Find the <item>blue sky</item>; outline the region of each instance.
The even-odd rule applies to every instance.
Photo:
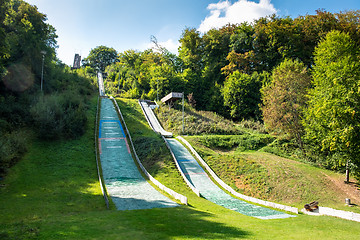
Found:
[[[360,0],[234,0],[228,1],[220,0],[24,0],[38,7],[39,11],[47,15],[49,23],[56,28],[58,36],[58,58],[68,65],[72,65],[75,52],[79,53],[83,58],[87,56],[92,48],[102,45],[115,48],[119,53],[129,49],[144,50],[150,47],[150,36],[154,35],[163,46],[176,53],[179,39],[185,27],[197,28],[202,33],[213,27],[219,27],[229,22],[234,23],[248,21],[274,13],[280,16],[290,16],[295,18],[300,15],[314,14],[317,9],[321,8],[331,12],[338,12],[346,10],[358,10],[360,6]]]

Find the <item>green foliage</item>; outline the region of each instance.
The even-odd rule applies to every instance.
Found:
[[[263,82],[266,77],[266,73],[260,74],[256,72],[250,75],[236,71],[231,74],[227,80],[225,81],[223,89],[221,91],[224,98],[224,105],[230,107],[230,115],[233,119],[238,120],[254,118],[255,119],[260,119],[260,114],[259,105],[261,101],[260,90]]]
[[[28,140],[27,132],[22,129],[20,130],[14,131],[10,133],[2,132],[1,131],[0,146],[0,176],[4,175],[10,167],[11,167],[20,160],[20,159],[27,150]]]
[[[196,103],[196,109],[216,112],[226,117],[232,117],[238,120],[252,118],[261,121],[261,112],[258,107],[260,94],[258,81],[249,80],[249,77],[240,77],[240,74],[247,74],[252,77],[255,72],[272,72],[274,68],[286,59],[297,59],[310,69],[314,64],[314,49],[321,39],[331,30],[338,29],[349,33],[353,40],[360,43],[360,35],[357,29],[360,16],[359,10],[339,13],[331,13],[319,10],[315,15],[308,15],[295,18],[273,16],[259,19],[252,24],[245,23],[236,25],[227,25],[219,29],[212,29],[203,34],[193,28],[185,28],[179,40],[180,45],[178,57],[169,53],[166,49],[158,44],[156,38],[152,40],[156,47],[142,52],[130,50],[119,54],[119,63],[114,64],[106,69],[110,76],[107,80],[108,91],[113,95],[125,97],[148,98],[152,100],[163,97],[171,91],[184,92],[186,96],[192,93],[192,98]],[[221,90],[226,89],[229,82],[241,82],[237,79],[242,79],[242,86],[238,92],[241,96],[231,100],[232,96],[228,94],[225,105]]]
[[[275,138],[269,135],[265,134],[253,134],[245,133],[241,135],[206,135],[198,138],[198,141],[202,143],[205,146],[212,149],[216,149],[223,150],[227,151],[236,149],[236,150],[241,152],[246,151],[258,150],[268,145],[273,142]]]
[[[235,124],[231,121],[215,113],[207,111],[198,111],[186,104],[184,110],[185,134],[193,135],[202,134],[240,134],[242,131],[236,128]],[[155,112],[159,120],[164,128],[165,129],[176,134],[182,134],[182,108],[180,104],[175,104],[174,108],[169,108],[168,106],[161,104],[159,109],[156,109]]]
[[[88,56],[82,60],[83,65],[85,66],[89,66],[94,69],[98,71],[104,72],[106,67],[112,64],[113,63],[117,62],[117,54],[118,54],[116,50],[112,48],[104,46],[99,46],[93,49],[92,48]]]
[[[297,140],[300,147],[303,148],[302,143],[303,127],[301,121],[303,114],[303,110],[306,105],[307,98],[306,95],[308,88],[310,87],[311,81],[304,64],[296,60],[286,59],[277,67],[273,70],[271,83],[264,86],[262,90],[262,96],[263,104],[262,108],[265,126],[272,132],[286,134]]]
[[[36,73],[36,76],[40,76],[41,72],[40,64],[42,61],[42,56],[41,51],[45,51],[46,62],[50,62],[55,56],[56,38],[55,29],[50,25],[45,22],[47,19],[45,14],[38,12],[37,7],[29,4],[21,0],[9,0],[6,4],[6,16],[4,20],[4,26],[6,37],[4,42],[7,44],[9,50],[5,65],[10,65],[10,63],[21,62],[30,67],[32,72]]]
[[[60,94],[55,94],[47,96],[41,96],[36,104],[31,108],[31,112],[38,135],[44,139],[57,139],[62,137],[71,138],[76,138],[80,136],[84,133],[87,119],[86,116],[86,109],[83,101],[80,96],[71,91]]]
[[[172,91],[181,91],[183,84],[180,78],[177,74],[178,69],[176,57],[171,55],[166,51],[160,53],[152,50],[147,50],[143,52],[129,50],[119,54],[119,62],[118,62],[107,67],[108,77],[105,82],[107,90],[114,95],[129,98],[145,98],[155,100],[158,95],[160,99],[169,92]]]
[[[318,46],[315,52],[315,64],[313,72],[314,88],[309,93],[310,96],[304,122],[308,139],[320,150],[326,155],[336,153],[343,156],[332,162],[331,167],[335,169],[342,169],[349,158],[355,166],[360,166],[359,158],[360,140],[360,95],[359,91],[360,67],[359,61],[360,51],[356,43],[350,38],[349,34],[336,31],[331,31],[326,37]]]

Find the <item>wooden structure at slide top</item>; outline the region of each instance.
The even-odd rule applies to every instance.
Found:
[[[170,106],[172,106],[175,101],[179,99],[182,99],[183,97],[183,93],[176,92],[172,92],[170,93],[161,99],[162,102],[169,105]]]

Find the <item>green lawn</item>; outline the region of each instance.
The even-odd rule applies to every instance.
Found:
[[[12,168],[5,180],[1,181],[0,196],[0,239],[154,239],[357,239],[360,235],[360,223],[328,217],[314,217],[303,215],[288,219],[270,220],[261,220],[245,216],[235,212],[216,205],[204,199],[199,198],[188,189],[175,169],[165,150],[156,159],[148,145],[161,143],[158,136],[150,131],[134,100],[127,100],[121,99],[119,103],[124,113],[126,121],[135,141],[139,143],[146,139],[148,144],[138,147],[142,156],[146,156],[146,148],[149,152],[146,165],[150,168],[150,172],[167,186],[188,197],[189,205],[176,208],[126,211],[107,210],[100,190],[97,176],[94,149],[94,119],[96,108],[96,98],[93,98],[89,112],[89,124],[86,134],[79,139],[68,141],[45,142],[34,140],[28,152],[18,164]]]

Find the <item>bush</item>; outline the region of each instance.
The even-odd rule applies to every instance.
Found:
[[[219,149],[224,150],[231,150],[235,148],[239,151],[258,150],[263,147],[268,145],[274,141],[274,137],[269,135],[261,134],[245,134],[241,135],[227,135],[223,136],[215,135],[209,135],[198,138],[200,142],[207,147]]]
[[[0,138],[0,175],[3,175],[6,171],[9,168],[15,164],[27,150],[27,139],[26,134],[23,130],[22,132],[21,130],[10,133],[4,134],[2,132],[2,138]]]
[[[45,139],[57,139],[62,137],[71,138],[75,138],[82,135],[84,133],[87,119],[86,116],[86,109],[82,99],[79,95],[76,95],[74,91],[67,91],[61,94],[55,94],[43,97],[31,108],[31,113],[34,121],[34,125],[40,138]]]

